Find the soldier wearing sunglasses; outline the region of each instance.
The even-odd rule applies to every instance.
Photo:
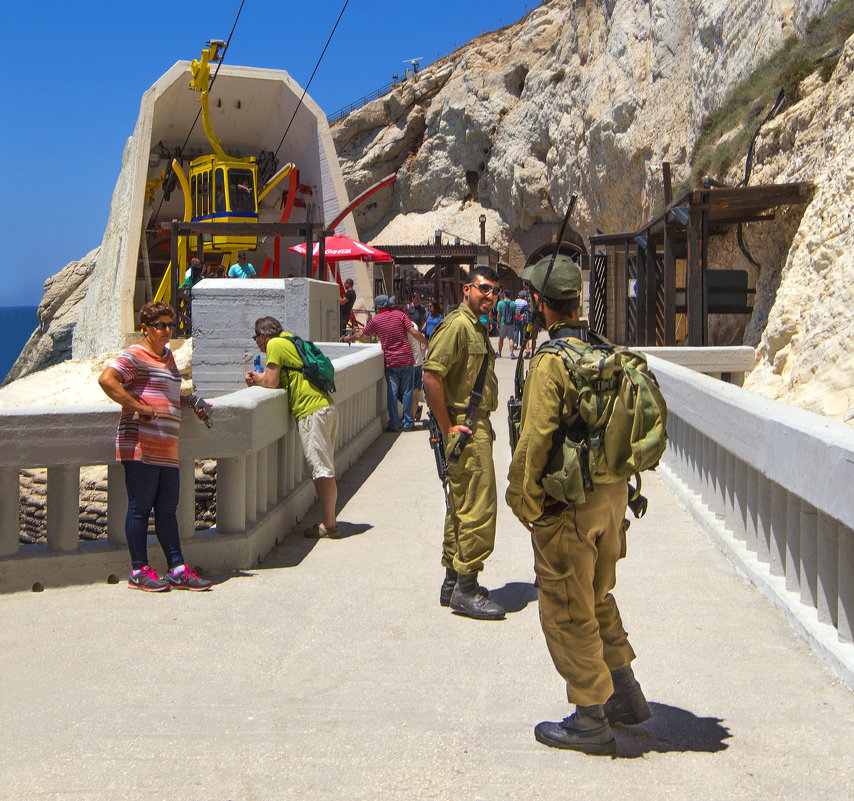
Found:
[[[489,599],[487,590],[478,584],[477,577],[494,548],[497,506],[496,486],[492,452],[494,436],[488,415],[497,408],[498,386],[494,370],[495,354],[488,337],[489,317],[500,291],[496,272],[489,267],[474,267],[463,289],[464,301],[447,315],[431,335],[427,357],[423,365],[425,395],[443,437],[449,477],[449,508],[445,517],[442,564],[446,571],[440,594],[440,605],[451,607],[455,612],[477,619],[502,619],[506,613],[502,607]],[[477,395],[474,391],[479,382],[482,397],[476,405]]]

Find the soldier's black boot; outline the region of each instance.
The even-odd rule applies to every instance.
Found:
[[[441,586],[440,595],[440,605],[444,607],[448,607],[458,576],[457,572],[451,568],[446,568],[446,575]]]
[[[536,740],[551,747],[578,751],[592,755],[617,755],[616,742],[606,717],[603,705],[583,706],[577,705],[575,713],[560,722],[542,722],[536,726],[534,731]]]
[[[649,719],[652,714],[641,688],[634,675],[631,666],[628,665],[610,672],[615,690],[604,706],[605,713],[610,723],[624,725],[637,725]]]
[[[456,612],[477,619],[493,620],[504,619],[505,611],[503,607],[489,600],[488,593],[485,588],[479,587],[477,580],[477,573],[471,574],[458,574],[457,581],[450,599],[450,608]]]

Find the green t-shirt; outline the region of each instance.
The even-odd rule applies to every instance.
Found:
[[[512,299],[504,298],[497,303],[497,311],[498,323],[501,325],[513,325],[515,320],[515,314],[516,308],[515,303]],[[505,319],[509,316],[509,320]]]
[[[281,335],[269,340],[266,347],[266,362],[281,367],[279,386],[288,390],[289,404],[296,422],[331,404],[332,400],[329,396],[316,388],[299,372],[303,366],[294,344]]]

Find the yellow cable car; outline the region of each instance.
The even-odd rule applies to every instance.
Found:
[[[229,223],[258,221],[257,190],[257,165],[254,158],[249,161],[230,159],[224,160],[212,154],[195,158],[190,164],[189,187],[192,208],[191,222],[216,222]],[[257,246],[257,236],[218,235],[214,234],[209,241],[205,239],[205,252],[230,253],[241,249],[254,250]],[[190,249],[193,253],[199,248],[195,237],[190,237]]]

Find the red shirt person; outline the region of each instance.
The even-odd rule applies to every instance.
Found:
[[[390,308],[389,298],[383,294],[375,297],[376,315],[359,331],[342,337],[342,341],[351,342],[361,339],[366,336],[376,336],[379,340],[384,354],[385,372],[387,384],[387,403],[389,419],[386,430],[397,432],[401,427],[404,431],[415,429],[412,415],[413,399],[413,378],[414,358],[408,336],[409,332],[426,346],[427,341],[409,317],[402,311]],[[398,405],[398,400],[402,401],[403,411],[402,425]]]

